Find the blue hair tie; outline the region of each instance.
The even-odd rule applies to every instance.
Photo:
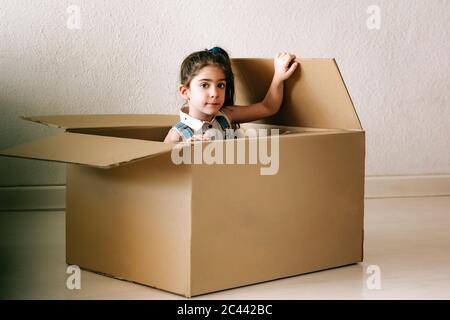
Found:
[[[219,51],[221,51],[219,47],[214,47],[210,49],[207,51],[214,55],[220,54],[221,52]]]

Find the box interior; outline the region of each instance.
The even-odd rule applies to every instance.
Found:
[[[143,140],[163,142],[167,134],[171,128],[171,126],[164,126],[160,127],[123,127],[101,128],[81,128],[67,129],[68,132],[102,136]],[[245,130],[252,129],[256,130],[263,129],[267,129],[270,136],[271,132],[270,129],[278,129],[280,136],[289,135],[322,134],[344,132],[349,130],[339,129],[333,129],[313,128],[303,127],[285,126],[256,123],[250,122],[252,123],[247,123],[241,124],[241,129]]]

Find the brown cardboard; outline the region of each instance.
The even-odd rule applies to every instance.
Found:
[[[304,127],[319,128],[362,129],[356,112],[337,65],[334,59],[300,59],[301,69],[286,81],[282,106],[276,115],[263,121],[263,123]],[[244,105],[262,101],[269,87],[273,73],[273,63],[271,59],[233,59],[236,86],[241,89],[236,91],[237,103]]]
[[[175,145],[162,143],[164,136],[177,120],[176,116],[144,115],[102,115],[33,117],[29,120],[68,129],[61,135],[1,151],[2,155],[44,159],[67,162],[66,231],[66,262],[85,269],[158,288],[188,297],[206,293],[360,262],[363,258],[363,215],[365,136],[335,61],[331,59],[301,59],[301,72],[286,82],[284,103],[279,115],[259,122],[243,124],[244,128],[280,128],[279,143],[279,169],[276,175],[260,175],[260,165],[246,164],[223,165],[193,164],[174,165],[170,152]],[[271,59],[238,59],[233,61],[239,103],[256,102],[265,91],[273,72]],[[200,145],[205,148],[225,141],[214,141]],[[237,149],[238,140],[226,141]],[[252,140],[246,137],[245,145]],[[264,139],[271,142],[272,136]]]
[[[168,152],[171,150],[171,146],[161,142],[119,138],[75,133],[66,132],[61,134],[3,150],[1,154],[5,156],[11,156],[54,161],[87,165],[104,168],[107,168],[129,162],[130,161],[149,157]]]

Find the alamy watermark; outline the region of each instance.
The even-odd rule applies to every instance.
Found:
[[[366,285],[369,290],[380,290],[381,288],[381,270],[379,266],[377,265],[369,265],[366,270],[366,273],[371,275],[367,277],[366,281]]]
[[[366,25],[369,30],[379,30],[381,27],[381,10],[379,6],[377,5],[370,5],[367,9],[366,11],[369,16],[366,21]]]
[[[66,288],[70,290],[77,289],[77,290],[81,289],[81,271],[78,265],[69,265],[66,270],[66,274],[70,274],[66,281]]]
[[[69,29],[73,30],[77,30],[81,29],[81,20],[80,7],[76,5],[71,5],[67,7],[66,11],[69,15],[69,16],[66,22],[66,27]]]
[[[171,156],[172,162],[177,165],[184,164],[255,164],[259,164],[265,166],[260,168],[260,175],[276,175],[279,169],[279,129],[250,129],[244,131],[240,130],[226,129],[225,138],[220,130],[214,129],[209,129],[205,134],[212,142],[203,144],[200,140],[192,143],[179,143],[172,148]]]

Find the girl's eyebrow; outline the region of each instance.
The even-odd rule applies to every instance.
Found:
[[[213,80],[209,79],[201,79],[198,81],[204,81],[213,82]],[[217,81],[226,81],[226,79],[220,79]]]

